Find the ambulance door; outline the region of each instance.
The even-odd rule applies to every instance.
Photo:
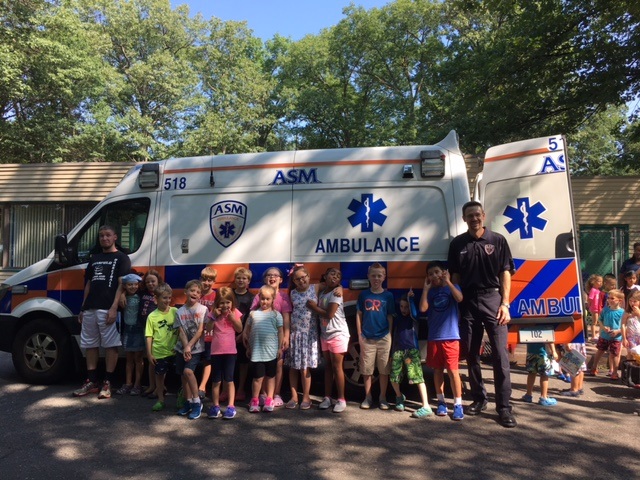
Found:
[[[483,203],[486,215],[486,225],[492,230],[505,236],[511,249],[515,266],[512,278],[510,297],[510,311],[512,319],[509,329],[509,343],[546,342],[566,343],[584,341],[583,333],[581,279],[575,240],[575,224],[565,137],[558,135],[507,144],[492,148],[487,152],[479,188],[479,198]]]

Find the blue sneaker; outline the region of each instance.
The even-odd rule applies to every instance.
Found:
[[[225,420],[232,419],[236,416],[236,410],[234,406],[228,406],[226,409],[223,417]]]
[[[523,401],[527,403],[531,403],[533,402],[533,398],[532,395],[525,394],[521,399]]]
[[[184,416],[188,415],[191,411],[192,409],[191,404],[190,402],[186,402],[178,411],[177,414],[183,416]]]
[[[207,415],[209,419],[216,419],[222,417],[222,415],[221,410],[219,405],[214,405],[216,406],[211,406],[209,410]]]
[[[554,406],[557,404],[557,400],[555,398],[549,397],[546,398],[540,397],[538,404],[544,406]]]
[[[438,402],[438,405],[436,411],[436,415],[439,416],[445,416],[448,414],[448,410],[445,402]]]
[[[452,418],[455,421],[461,421],[464,417],[463,408],[461,404],[456,404],[454,406]]]
[[[197,419],[201,416],[202,410],[202,404],[203,403],[200,402],[196,403],[192,403],[191,413],[189,413],[188,418],[189,420],[193,420]]]

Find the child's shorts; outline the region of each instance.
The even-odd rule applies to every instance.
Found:
[[[600,337],[596,345],[597,350],[604,351],[604,352],[609,351],[610,355],[618,356],[621,351],[621,342],[617,340],[607,340]]]
[[[124,325],[123,339],[122,342],[125,352],[135,352],[144,351],[146,348],[146,340],[143,329],[137,325]]]
[[[173,355],[169,357],[162,358],[160,359],[156,359],[155,370],[155,375],[166,375],[166,374],[173,363],[175,358]]]
[[[341,334],[327,340],[320,338],[321,344],[321,351],[339,354],[347,353],[349,342],[349,337]]]
[[[189,369],[194,372],[200,362],[201,357],[201,353],[193,354],[189,361],[185,361],[183,353],[177,352],[175,357],[176,371],[177,375],[182,375],[185,369]]]
[[[460,340],[439,340],[437,341],[428,341],[426,362],[428,366],[434,369],[442,370],[446,369],[451,371],[459,369],[460,347]]]
[[[409,383],[410,384],[419,384],[424,383],[424,378],[422,370],[422,366],[418,349],[408,349],[395,351],[392,357],[392,361],[390,379],[392,383],[401,383],[405,369],[406,373]],[[402,368],[406,365],[406,369]]]
[[[377,367],[379,374],[384,374],[388,375],[390,372],[390,364],[389,359],[391,347],[391,337],[389,333],[381,339],[367,339],[361,336],[360,339],[360,370],[362,375],[373,375],[376,367]]]
[[[551,362],[548,356],[544,355],[534,354],[530,354],[526,356],[526,369],[528,373],[534,373],[547,376],[553,373]]]
[[[269,361],[263,362],[251,362],[251,366],[254,379],[259,378],[265,377],[272,378],[276,376],[277,366],[277,358]]]
[[[212,372],[211,377],[213,382],[216,383],[223,381],[228,382],[233,382],[236,362],[236,354],[222,354],[220,355],[211,355]]]

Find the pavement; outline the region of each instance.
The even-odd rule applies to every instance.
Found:
[[[77,383],[39,387],[21,382],[13,369],[9,355],[1,353],[0,360],[0,474],[2,479],[191,479],[364,479],[523,479],[558,478],[569,479],[600,478],[629,480],[640,472],[640,419],[636,413],[640,400],[640,392],[603,377],[586,378],[584,397],[573,398],[557,396],[559,404],[550,408],[518,401],[526,389],[526,372],[520,361],[512,367],[513,403],[519,426],[510,430],[500,426],[493,402],[483,414],[456,422],[448,416],[414,420],[409,413],[420,405],[408,402],[406,412],[358,409],[358,400],[350,400],[346,412],[340,415],[314,408],[306,411],[278,409],[272,413],[248,414],[245,404],[238,404],[238,416],[232,420],[188,420],[175,414],[175,394],[168,397],[167,410],[157,413],[151,411],[152,400],[128,396],[99,400],[96,395],[74,399],[71,394]],[[489,396],[493,399],[491,366],[482,365]],[[550,379],[550,394],[555,396],[568,385],[554,378]]]

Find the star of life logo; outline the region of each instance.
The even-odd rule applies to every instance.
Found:
[[[213,205],[210,210],[210,227],[212,235],[217,242],[225,248],[229,246],[239,239],[244,230],[247,214],[247,208],[245,204],[237,201],[228,200],[219,202]]]
[[[505,209],[503,215],[512,219],[504,225],[506,229],[509,233],[513,233],[518,230],[521,239],[532,239],[535,229],[542,231],[546,228],[547,220],[540,217],[540,215],[547,210],[539,201],[530,206],[530,199],[527,197],[517,199],[516,207],[509,205]]]
[[[361,225],[361,232],[372,232],[375,224],[379,226],[383,226],[387,216],[381,212],[387,208],[385,202],[381,199],[373,200],[373,194],[361,194],[361,201],[353,199],[348,207],[354,214],[347,218],[353,227]]]

